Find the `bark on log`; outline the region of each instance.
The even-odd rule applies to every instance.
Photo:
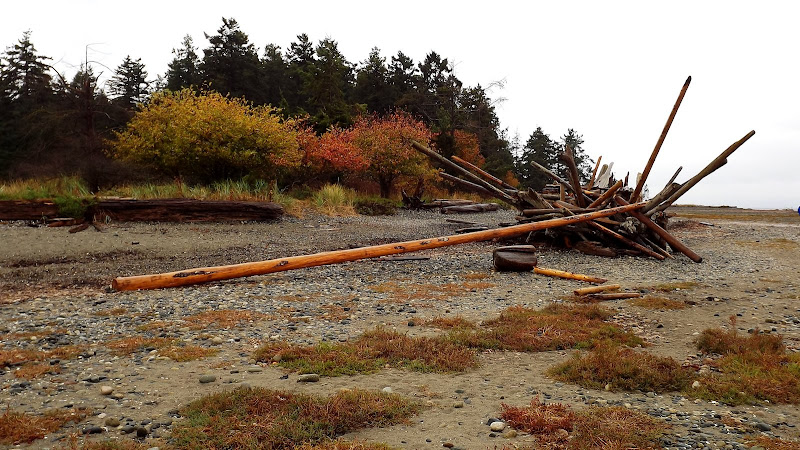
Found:
[[[58,212],[58,208],[52,201],[28,201],[6,200],[0,202],[0,220],[40,220],[44,218],[55,218],[59,216]]]
[[[126,277],[119,277],[113,280],[112,287],[116,290],[152,289],[181,286],[284,271],[390,255],[501,238],[520,236],[533,231],[573,224],[634,210],[643,207],[644,202],[621,207],[611,208],[597,212],[544,221],[458,235],[379,245],[375,246],[275,259],[271,260],[223,266],[198,268],[168,273]]]

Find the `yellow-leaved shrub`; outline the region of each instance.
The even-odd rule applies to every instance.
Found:
[[[282,119],[271,106],[254,106],[242,99],[227,97],[215,92],[196,92],[188,88],[177,92],[163,91],[154,94],[148,104],[137,111],[125,130],[116,133],[115,139],[110,143],[110,152],[114,157],[146,165],[173,177],[186,177],[199,182],[238,178],[247,175],[275,180],[288,170],[299,166],[302,158],[298,143],[297,123]]]

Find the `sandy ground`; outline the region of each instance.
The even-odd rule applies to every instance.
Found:
[[[322,218],[290,219],[270,224],[110,224],[101,232],[90,230],[70,235],[65,228],[36,228],[17,223],[0,224],[0,331],[10,333],[30,332],[56,319],[85,328],[79,336],[69,335],[64,339],[86,343],[95,354],[64,366],[63,374],[38,380],[21,392],[10,392],[15,379],[11,369],[3,375],[0,401],[14,409],[36,412],[69,404],[88,406],[110,417],[157,420],[201,395],[235,387],[238,383],[328,395],[342,388],[384,389],[419,399],[430,406],[408,425],[360,431],[347,438],[374,440],[400,448],[439,448],[449,442],[460,448],[492,448],[533,442],[525,434],[509,439],[491,436],[486,421],[498,415],[501,403],[522,406],[538,395],[547,400],[581,405],[597,398],[642,406],[656,403],[699,415],[718,412],[758,417],[766,423],[800,425],[800,415],[793,405],[728,406],[681,399],[677,393],[648,397],[643,393],[593,391],[555,382],[544,375],[546,368],[567,358],[572,352],[517,353],[501,352],[481,354],[481,367],[460,375],[425,374],[389,369],[373,375],[326,378],[317,383],[296,383],[297,375],[267,364],[252,372],[249,354],[258,344],[275,338],[304,343],[354,336],[378,324],[414,335],[435,333],[431,328],[408,326],[409,320],[458,315],[473,320],[486,320],[510,305],[541,306],[564,297],[581,284],[529,274],[495,273],[491,268],[491,242],[425,251],[428,260],[394,263],[365,261],[187,288],[131,293],[108,292],[112,277],[233,263],[449,234],[456,229],[437,214],[404,213],[394,218]],[[800,347],[800,290],[800,219],[797,214],[754,212],[725,208],[676,209],[694,222],[673,232],[705,260],[696,265],[680,254],[663,262],[640,258],[605,259],[567,251],[548,251],[540,256],[540,265],[603,276],[627,289],[644,289],[664,283],[693,282],[694,286],[665,295],[692,305],[686,309],[673,311],[640,309],[620,300],[606,304],[619,312],[616,320],[632,328],[652,344],[649,351],[683,361],[695,358],[694,337],[703,329],[727,325],[729,316],[737,316],[737,326],[743,330],[759,328],[781,333],[791,349]],[[184,364],[150,358],[112,357],[102,345],[110,338],[137,334],[137,326],[154,320],[171,321],[208,308],[279,311],[292,304],[293,313],[231,329],[199,332],[172,330],[178,338],[205,343],[217,336],[218,356]],[[449,298],[419,298],[403,304],[376,291],[375,287],[393,285],[409,289],[421,284],[460,283],[466,287],[472,278],[487,285],[460,291]],[[31,448],[49,448],[65,434],[104,422],[96,416],[33,444]],[[490,225],[509,219],[509,211],[467,217]],[[98,394],[99,384],[110,384],[125,397],[113,400]],[[795,426],[776,426],[771,432],[786,438],[800,438]],[[115,307],[127,309],[120,317],[99,317],[96,312]],[[327,307],[339,307],[349,305],[345,316],[326,316]],[[198,384],[200,374],[216,374],[216,383]],[[106,378],[98,384],[85,381],[92,373]],[[677,423],[671,433],[686,435],[686,427]],[[119,432],[111,428],[103,436],[119,439]],[[715,435],[715,446],[731,436]],[[3,338],[5,347],[20,343]],[[169,438],[163,429],[152,434]]]

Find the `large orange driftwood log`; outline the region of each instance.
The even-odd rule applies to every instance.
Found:
[[[152,289],[181,286],[278,272],[410,252],[434,248],[522,235],[533,231],[562,226],[635,210],[643,207],[645,202],[567,217],[517,225],[508,227],[449,236],[336,251],[331,251],[313,254],[231,265],[190,269],[182,271],[168,273],[115,278],[111,286],[116,290]]]

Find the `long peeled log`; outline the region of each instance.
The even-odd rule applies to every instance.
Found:
[[[665,125],[647,164],[630,198],[632,201],[636,201],[639,197],[642,191],[644,185],[656,158],[664,141],[674,119],[678,109],[683,99],[691,81],[691,75],[686,80],[673,107]]]
[[[645,215],[640,213],[637,211],[631,211],[630,214],[662,238],[674,248],[678,250],[695,262],[698,263],[702,262],[702,257],[697,254]],[[624,205],[628,203],[619,196],[615,196],[616,203]]]
[[[712,173],[727,163],[727,158],[755,134],[755,130],[752,130],[742,138],[731,145],[701,171],[689,180],[682,184],[680,188],[661,204],[651,209],[647,208],[644,212],[646,214],[662,211],[670,206],[685,193],[704,178]]]
[[[467,180],[482,187],[488,191],[492,192],[492,195],[512,205],[516,204],[515,199],[500,189],[491,184],[458,165],[418,142],[412,140],[411,143],[413,148],[436,162],[460,175],[464,176]]]
[[[495,229],[442,237],[372,246],[345,250],[333,251],[262,261],[223,266],[198,268],[168,273],[115,278],[111,284],[114,289],[120,291],[125,290],[152,289],[190,285],[208,282],[265,274],[391,255],[461,244],[522,235],[534,231],[588,221],[593,219],[631,211],[642,208],[645,203],[640,203],[606,209],[601,211]]]

